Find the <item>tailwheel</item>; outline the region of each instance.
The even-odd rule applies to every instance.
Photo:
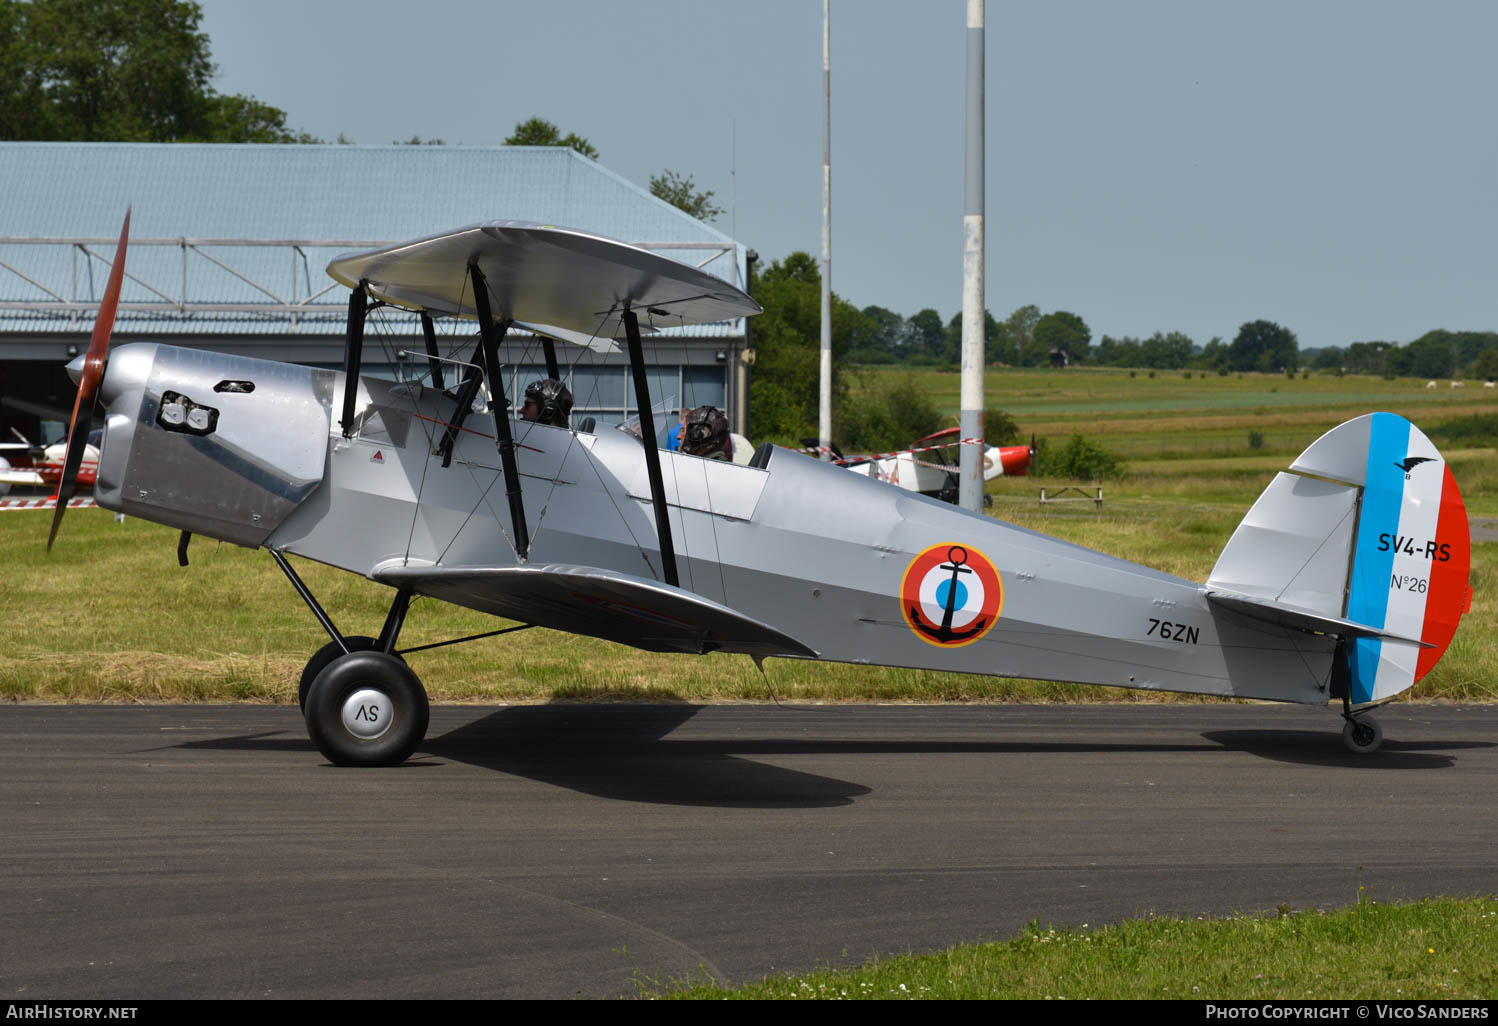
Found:
[[[1383,740],[1383,727],[1370,713],[1357,715],[1346,714],[1342,737],[1345,745],[1352,753],[1366,755],[1377,751]]]
[[[355,651],[334,657],[315,677],[307,694],[304,711],[309,737],[325,757],[338,766],[392,766],[403,762],[423,740],[429,722],[429,702],[420,681],[404,662],[381,651]]]

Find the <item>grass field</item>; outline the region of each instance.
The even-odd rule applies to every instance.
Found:
[[[1032,924],[1019,938],[996,943],[958,946],[935,954],[894,957],[854,969],[781,976],[729,990],[708,986],[646,984],[648,996],[699,999],[865,1000],[870,999],[1017,999],[1360,1000],[1491,1000],[1498,995],[1498,900],[1444,899],[1392,905],[1363,901],[1335,911],[1306,911],[1216,920],[1149,918],[1094,929],[1058,930]]]
[[[1311,375],[1307,378],[1260,374],[1222,376],[1180,371],[1130,371],[1113,368],[1078,368],[1065,370],[1011,369],[989,371],[985,379],[986,406],[1009,412],[1024,434],[1064,441],[1073,431],[1106,437],[1108,444],[1128,460],[1249,455],[1248,433],[1255,430],[1265,436],[1260,454],[1296,454],[1322,432],[1351,417],[1380,409],[1398,413],[1423,426],[1462,416],[1498,412],[1498,390],[1484,390],[1478,381],[1453,390],[1445,380],[1429,390],[1425,381],[1358,376]],[[959,376],[952,372],[871,368],[850,377],[853,390],[875,388],[886,376],[898,374],[912,378],[955,423],[959,405]]]

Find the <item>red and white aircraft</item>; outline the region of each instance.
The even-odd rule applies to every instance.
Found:
[[[6,496],[13,487],[49,488],[56,492],[63,475],[67,446],[63,440],[46,446],[36,446],[24,441],[17,443],[0,443],[0,496]],[[78,474],[78,484],[91,489],[95,484],[99,454],[97,432],[91,432],[91,436],[84,448]],[[4,453],[14,454],[7,459]],[[29,506],[25,508],[47,508]]]
[[[866,457],[836,460],[852,471],[914,491],[956,502],[959,446],[964,443],[958,427],[953,426],[916,440],[909,449]],[[1020,476],[1027,473],[1034,451],[1033,440],[1030,445],[1010,446],[986,446],[983,458],[983,480],[988,481],[1000,476]]]

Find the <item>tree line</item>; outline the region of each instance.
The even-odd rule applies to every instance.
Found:
[[[1407,344],[1376,342],[1300,350],[1296,333],[1270,320],[1244,322],[1230,343],[1217,336],[1200,346],[1183,332],[1158,332],[1146,338],[1103,336],[1095,345],[1085,320],[1071,311],[1046,312],[1027,304],[1001,321],[985,310],[985,361],[991,366],[1039,367],[1088,365],[1225,374],[1321,372],[1428,377],[1498,378],[1498,332],[1434,330]],[[834,437],[847,449],[865,451],[898,447],[941,426],[935,409],[906,378],[889,376],[851,399],[847,376],[862,369],[893,365],[956,371],[960,364],[961,314],[945,319],[930,307],[908,318],[879,305],[858,308],[832,293]],[[755,277],[751,291],[765,312],[750,323],[751,343],[756,353],[749,417],[757,438],[793,444],[817,431],[820,330],[820,267],[815,257],[796,251]],[[995,410],[986,414],[990,440],[1002,444],[1012,436],[1012,422]]]
[[[1021,306],[1001,322],[985,309],[984,354],[988,365],[1026,367],[1096,365],[1135,368],[1281,372],[1299,367],[1297,342],[1294,333],[1272,322],[1261,320],[1243,324],[1231,344],[1216,336],[1203,347],[1182,332],[1158,332],[1147,338],[1103,336],[1095,345],[1084,318],[1064,309],[1044,314],[1036,305]],[[876,305],[857,312],[850,338],[849,362],[866,365],[902,364],[954,368],[960,365],[961,313],[944,322],[936,310],[928,308],[908,318]]]
[[[1203,346],[1180,331],[1157,332],[1147,338],[1103,336],[1095,345],[1085,320],[1068,310],[1043,314],[1038,307],[1027,304],[1000,321],[985,310],[985,362],[991,365],[1024,367],[1089,365],[1168,370],[1280,373],[1308,370],[1398,377],[1498,379],[1498,332],[1433,330],[1408,343],[1389,341],[1354,342],[1350,345],[1300,349],[1296,333],[1270,320],[1243,323],[1230,343],[1214,336]],[[960,365],[961,313],[944,322],[937,310],[927,308],[908,318],[877,305],[847,312],[848,362],[859,365],[902,364],[956,369]]]

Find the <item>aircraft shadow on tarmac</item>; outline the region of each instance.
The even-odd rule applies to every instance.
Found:
[[[697,706],[586,706],[558,704],[506,708],[424,741],[414,757],[395,770],[410,771],[439,767],[435,759],[459,762],[601,797],[648,803],[724,807],[813,808],[842,806],[871,791],[867,786],[736,757],[755,749],[793,754],[801,749],[796,741],[770,747],[727,741],[700,742],[665,739],[699,710]],[[188,749],[316,753],[310,741],[278,731],[184,742],[173,747]]]
[[[417,754],[461,762],[601,797],[658,804],[751,808],[815,808],[847,805],[871,790],[863,785],[745,759],[754,746],[734,741],[671,740],[666,737],[693,717],[701,707],[632,705],[592,706],[559,704],[503,709],[424,742]]]
[[[720,737],[698,739],[669,737],[701,709],[693,705],[556,705],[508,707],[436,736],[429,736],[403,770],[433,769],[448,760],[611,799],[659,804],[725,807],[811,808],[847,805],[872,791],[865,785],[755,761],[755,756],[991,753],[997,755],[1033,754],[1239,751],[1278,761],[1306,765],[1390,769],[1434,769],[1454,765],[1453,748],[1493,747],[1483,742],[1420,742],[1389,740],[1372,758],[1345,752],[1337,735],[1329,731],[1247,729],[1206,732],[1199,741],[1176,743],[1119,743],[910,738]],[[279,731],[182,742],[183,749],[289,751],[315,753],[309,740]]]
[[[1448,768],[1456,763],[1455,755],[1446,754],[1459,749],[1494,747],[1493,743],[1466,741],[1405,741],[1386,739],[1378,751],[1371,756],[1355,754],[1346,750],[1337,735],[1324,731],[1278,730],[1245,730],[1206,731],[1201,737],[1228,749],[1245,752],[1271,760],[1301,765],[1333,767],[1343,766],[1361,769],[1402,770]]]

